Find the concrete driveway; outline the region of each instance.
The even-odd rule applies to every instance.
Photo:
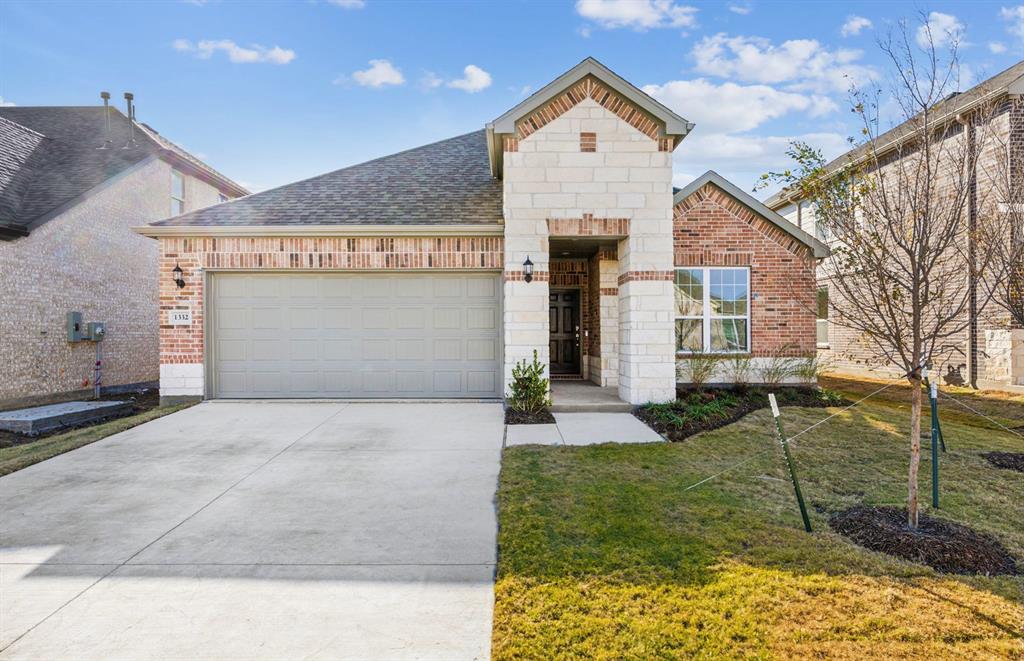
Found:
[[[494,501],[503,431],[501,406],[481,403],[210,403],[197,405],[0,479],[0,658],[64,659],[245,658],[473,659],[489,657],[496,528]]]

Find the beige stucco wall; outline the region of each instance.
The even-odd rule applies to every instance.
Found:
[[[161,160],[152,160],[107,183],[78,204],[19,239],[0,243],[0,366],[0,402],[15,402],[93,387],[96,344],[89,342],[68,343],[65,331],[65,313],[80,310],[84,322],[105,321],[107,334],[101,345],[103,366],[102,385],[107,386],[154,381],[158,379],[157,242],[132,232],[130,228],[168,217],[170,208],[171,165]],[[186,178],[186,210],[191,210],[218,202],[218,189],[191,177]]]
[[[620,276],[633,271],[672,271],[671,153],[659,151],[658,143],[588,97],[518,143],[518,151],[504,153],[505,274],[521,272],[523,262],[529,255],[538,273],[547,273],[549,265],[547,223],[548,218],[580,218],[587,213],[599,218],[627,218],[631,221],[630,238],[620,241],[618,265]],[[631,402],[662,401],[674,398],[672,285],[670,281],[622,281],[618,293],[618,384],[621,398]],[[514,363],[531,357],[535,349],[541,362],[548,363],[548,282],[543,275],[530,284],[510,277],[505,284],[505,378],[508,383]],[[584,153],[580,150],[580,132],[597,133],[597,151]]]

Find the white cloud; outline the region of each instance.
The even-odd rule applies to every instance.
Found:
[[[749,131],[772,119],[776,119],[793,112],[805,113],[811,117],[820,117],[838,110],[838,106],[828,97],[784,92],[767,85],[740,85],[729,82],[717,85],[704,79],[671,81],[661,85],[647,85],[643,90],[685,118],[696,123],[700,134],[719,134]]]
[[[202,40],[194,44],[186,39],[176,39],[172,45],[175,50],[182,52],[189,52],[201,59],[209,59],[218,51],[224,52],[231,63],[267,63],[283,65],[292,61],[297,56],[293,50],[281,48],[276,45],[270,48],[255,44],[245,47],[237,45],[234,41],[226,39],[216,40]]]
[[[0,107],[13,107],[17,105],[14,102],[4,99],[4,97],[0,96]]]
[[[929,14],[926,24],[918,27],[916,38],[918,45],[926,49],[931,41],[936,47],[942,47],[955,41],[960,42],[964,30],[964,26],[957,17],[952,15],[934,11]]]
[[[1000,17],[1011,24],[1006,29],[1010,34],[1021,40],[1024,40],[1024,4],[1012,7],[1002,7],[1000,10]]]
[[[989,42],[988,47],[991,53],[995,54],[999,54],[1006,53],[1007,49],[1006,45],[1001,42]]]
[[[576,0],[576,11],[582,17],[593,21],[605,28],[611,29],[624,27],[639,30],[645,30],[653,28],[690,28],[696,25],[697,7],[676,4],[673,0]]]
[[[742,4],[732,4],[728,5],[728,11],[741,15],[747,15],[751,13],[753,9],[751,5],[747,3]]]
[[[328,0],[329,4],[331,4],[346,9],[360,9],[364,8],[366,4],[365,0]]]
[[[357,71],[353,72],[352,77],[358,85],[376,88],[380,88],[389,85],[401,85],[405,83],[405,79],[402,73],[397,69],[387,59],[374,59],[369,61],[370,67],[365,70]]]
[[[433,72],[427,71],[420,77],[419,84],[420,88],[424,90],[430,90],[435,89],[444,84],[443,79],[438,76]]]
[[[737,36],[733,37],[720,33],[704,38],[693,47],[692,54],[696,62],[696,70],[701,73],[748,82],[771,84],[785,83],[792,90],[813,90],[821,92],[848,91],[851,82],[862,83],[871,78],[874,71],[869,67],[858,63],[864,54],[860,50],[846,49],[828,50],[815,40],[810,39],[788,40],[776,46],[767,39],[757,37]]]
[[[709,169],[715,170],[746,191],[751,191],[762,173],[792,165],[785,153],[792,141],[799,140],[822,150],[826,159],[832,159],[842,154],[850,148],[845,138],[838,133],[826,132],[811,132],[800,134],[768,136],[730,135],[713,134],[702,135],[695,132],[687,137],[674,153],[673,168],[677,175],[673,180],[674,185],[681,186],[696,177],[688,173],[700,174]]]
[[[869,19],[861,16],[851,15],[845,21],[841,28],[841,34],[845,37],[859,35],[862,30],[873,27],[873,22]]]
[[[478,92],[490,86],[492,82],[492,78],[490,74],[476,65],[469,64],[464,69],[464,74],[463,78],[450,81],[447,84],[448,87],[459,89],[472,93]]]

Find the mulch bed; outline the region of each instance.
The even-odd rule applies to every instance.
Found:
[[[998,468],[1013,470],[1020,472],[1024,472],[1024,453],[996,452],[990,452],[981,454],[990,464]]]
[[[107,422],[118,417],[124,417],[150,410],[159,406],[159,390],[154,388],[140,391],[101,395],[100,401],[129,401],[133,404],[131,411],[119,416],[110,416],[80,424],[53,430],[33,436],[29,436],[7,431],[0,430],[0,448],[11,447],[28,443],[74,429],[84,428]]]
[[[635,416],[670,441],[677,442],[699,433],[723,427],[739,420],[751,412],[768,407],[768,388],[716,388],[699,392],[689,388],[677,388],[677,400],[672,403],[639,407],[634,412]],[[772,388],[780,407],[791,406],[819,408],[844,405],[849,403],[837,395],[814,388],[786,386]]]
[[[991,536],[973,530],[964,525],[920,514],[918,530],[913,531],[908,528],[906,509],[894,507],[873,507],[860,505],[831,515],[829,522],[831,528],[863,547],[927,565],[941,572],[959,574],[1012,575],[1018,572],[1014,558]]]
[[[547,410],[535,413],[527,413],[513,410],[510,408],[506,408],[505,413],[505,424],[510,425],[550,424],[555,424],[555,419],[551,412]]]

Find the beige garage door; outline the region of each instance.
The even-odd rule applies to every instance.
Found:
[[[277,398],[326,397],[349,398],[500,398],[499,282],[497,276],[480,274],[283,274],[220,273],[211,275],[211,338],[212,390],[217,398]]]

